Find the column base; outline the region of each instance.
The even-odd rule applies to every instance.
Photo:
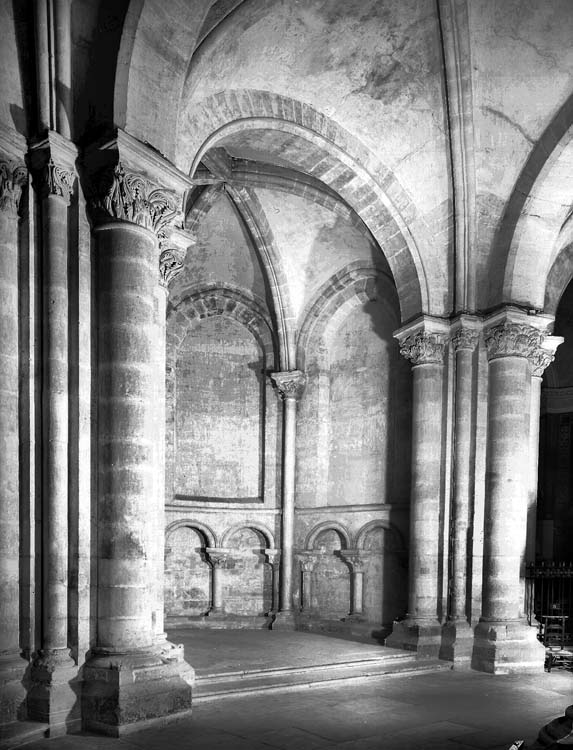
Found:
[[[474,644],[474,636],[473,629],[466,620],[453,620],[447,622],[442,629],[442,640],[438,658],[453,662],[455,669],[470,669]]]
[[[537,673],[544,671],[545,650],[542,644],[537,640],[537,629],[522,621],[506,621],[494,622],[480,621],[476,627],[474,645],[471,665],[473,669],[494,674],[527,673]]]
[[[81,681],[78,676],[78,669],[66,648],[41,653],[29,667],[29,686],[27,700],[28,719],[48,724],[46,736],[55,737],[81,730],[81,718],[80,703]]]
[[[442,628],[438,620],[417,620],[408,618],[402,621],[394,621],[392,632],[385,640],[385,646],[417,652],[417,657],[437,659],[440,651]]]
[[[194,669],[184,661],[183,647],[166,642],[161,649],[149,653],[95,654],[85,663],[83,670],[82,715],[84,730],[117,737],[136,731],[151,724],[165,723],[171,720],[191,715],[192,686],[194,681]]]
[[[286,610],[284,611],[279,611],[276,615],[270,627],[271,630],[279,630],[292,631],[296,630],[297,622],[296,616],[294,610]]]
[[[29,664],[17,654],[7,654],[0,656],[0,724],[4,726],[13,722],[27,719],[26,691],[23,681]]]

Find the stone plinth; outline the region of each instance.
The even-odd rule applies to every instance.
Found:
[[[83,669],[82,711],[84,729],[116,737],[135,731],[146,725],[165,722],[191,713],[191,698],[194,670],[184,661],[183,650],[173,646],[169,651],[143,654],[102,655],[93,657]]]
[[[545,657],[545,650],[542,644],[537,640],[537,628],[529,626],[525,621],[493,622],[482,621],[475,627],[475,638],[471,665],[473,669],[495,674],[526,673],[538,673],[543,672]]]

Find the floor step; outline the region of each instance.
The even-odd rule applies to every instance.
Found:
[[[400,653],[395,656],[362,660],[358,661],[265,670],[208,674],[197,677],[193,694],[193,701],[198,702],[240,695],[250,695],[271,690],[290,690],[323,686],[338,682],[357,681],[407,673],[414,673],[451,669],[451,664],[443,661],[421,660]]]

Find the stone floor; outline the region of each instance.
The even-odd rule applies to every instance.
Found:
[[[573,703],[573,673],[559,670],[532,676],[494,676],[473,672],[441,671],[387,676],[364,681],[239,697],[229,697],[197,704],[192,717],[160,728],[151,728],[117,739],[83,735],[36,741],[26,745],[26,750],[226,750],[324,750],[328,748],[339,750],[506,750],[516,738],[532,743],[542,725],[563,714],[567,705]],[[280,650],[271,634],[261,635],[261,631],[219,632],[198,635],[181,632],[171,634],[172,641],[185,642],[189,660],[198,672],[231,671],[256,665],[265,668],[312,659],[344,660],[371,651],[376,647],[321,636],[283,633]]]

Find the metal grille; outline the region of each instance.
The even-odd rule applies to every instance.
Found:
[[[529,624],[534,625],[542,622],[544,617],[554,616],[565,617],[566,640],[573,643],[573,563],[541,563],[536,565],[532,564],[527,567],[526,574],[526,612]]]

